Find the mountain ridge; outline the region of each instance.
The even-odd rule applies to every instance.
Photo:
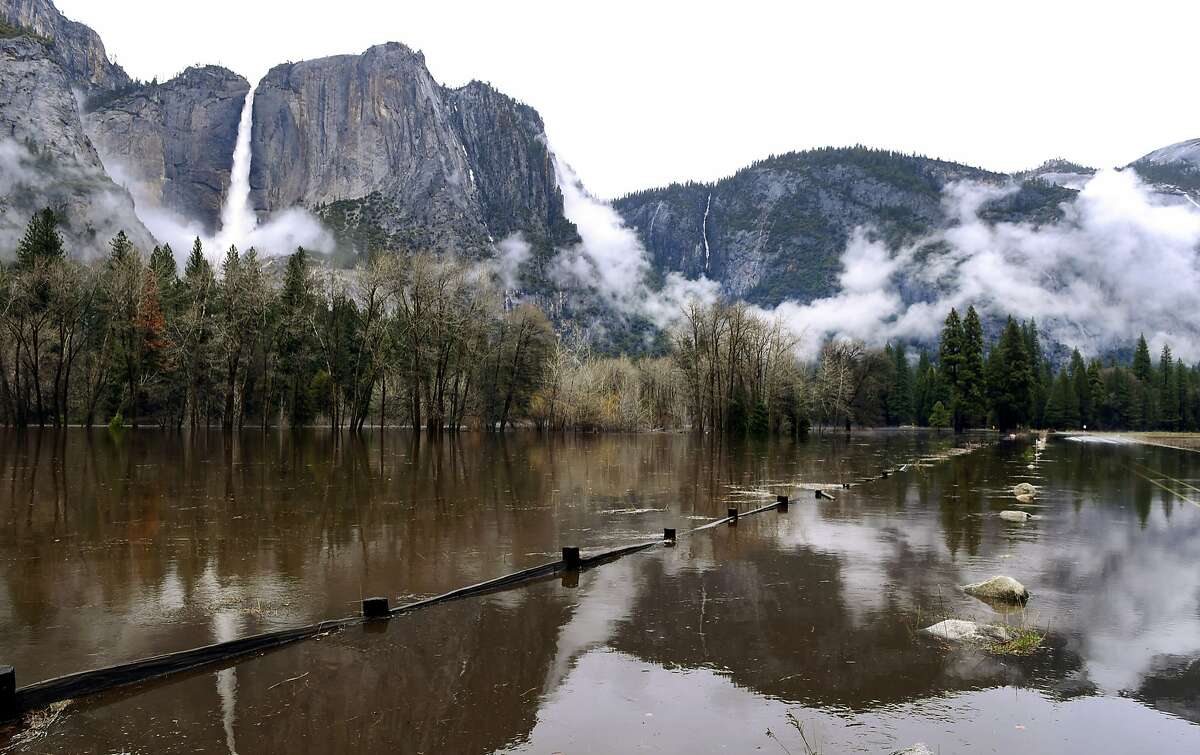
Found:
[[[355,52],[278,64],[255,87],[251,136],[250,201],[260,219],[297,206],[312,212],[334,233],[340,263],[377,250],[424,249],[484,260],[502,255],[502,241],[520,252],[513,284],[555,315],[599,311],[582,284],[563,282],[563,254],[579,247],[582,235],[568,214],[544,123],[536,109],[477,79],[457,87],[442,86],[429,72],[423,53],[396,41]],[[610,202],[645,252],[654,288],[672,275],[716,281],[723,295],[766,306],[824,298],[838,289],[843,251],[859,229],[895,248],[959,222],[946,208],[945,189],[961,181],[1014,188],[988,200],[978,211],[987,222],[1020,221],[1035,225],[1054,222],[1096,170],[1058,157],[1028,171],[1010,174],[926,156],[858,146],[817,148],[770,155],[715,181],[675,183],[631,192]],[[98,193],[114,196],[111,175],[134,187],[139,212],[162,208],[194,222],[203,233],[215,233],[227,193],[240,112],[250,85],[242,76],[218,66],[193,66],[167,82],[137,83],[110,60],[97,33],[62,16],[49,0],[0,0],[0,13],[45,38],[9,42],[7,50],[45,59],[36,72],[0,71],[0,129],[41,138],[36,149],[75,157],[93,171]],[[1156,149],[1128,165],[1163,195],[1200,198],[1200,139]],[[53,89],[53,112],[10,105],[30,101],[31,76]],[[154,241],[132,212],[117,210],[109,222],[130,227],[141,245]],[[68,211],[73,205],[44,185],[22,197],[42,197]],[[78,89],[84,102],[82,116],[63,94]],[[56,125],[39,136],[31,128],[40,117]],[[4,222],[14,229],[19,219],[9,201]],[[93,229],[90,243],[99,248],[99,230]]]

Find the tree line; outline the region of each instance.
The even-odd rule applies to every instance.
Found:
[[[903,344],[884,348],[876,401],[858,419],[895,425],[910,424],[952,428],[988,427],[1009,430],[1019,427],[1070,429],[1200,431],[1200,365],[1189,366],[1174,358],[1169,345],[1164,345],[1156,363],[1152,360],[1145,336],[1138,337],[1130,364],[1121,364],[1116,357],[1086,359],[1074,348],[1067,363],[1057,370],[1043,349],[1035,320],[1019,322],[1009,317],[995,342],[986,346],[981,321],[973,306],[962,317],[953,308],[944,322],[935,359],[923,351],[912,369]]]
[[[800,433],[809,429],[912,424],[939,427],[1094,427],[1110,429],[1200,429],[1200,373],[1163,351],[1154,365],[1143,337],[1129,366],[1084,360],[1077,350],[1058,373],[1041,349],[1036,323],[1009,320],[995,343],[987,344],[975,308],[947,316],[937,351],[912,357],[902,342],[878,350],[853,341],[826,341],[813,361],[798,358],[799,339],[784,324],[743,303],[689,303],[658,353],[637,358],[596,354],[577,325],[557,334],[536,305],[512,302],[486,269],[442,254],[375,254],[348,271],[321,266],[302,249],[287,257],[264,258],[232,246],[214,266],[197,238],[181,270],[169,245],[144,254],[119,233],[104,257],[84,263],[68,256],[52,210],[33,216],[10,264],[0,265],[0,422],[18,427],[75,424],[140,424],[174,428],[325,425],[357,431],[370,424],[408,426],[438,432],[470,427],[500,430],[519,424],[550,430],[634,431],[691,429],[730,435]]]

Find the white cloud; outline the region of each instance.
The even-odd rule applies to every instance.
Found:
[[[1038,226],[1027,223],[987,223],[978,215],[982,204],[1013,189],[966,183],[949,186],[944,194],[947,212],[958,224],[892,252],[860,230],[853,234],[842,259],[841,291],[808,304],[786,301],[774,310],[794,331],[805,334],[808,348],[816,348],[825,337],[858,338],[876,345],[895,338],[932,339],[950,308],[973,305],[983,313],[1036,319],[1050,338],[1093,355],[1126,344],[1143,332],[1156,349],[1167,342],[1185,359],[1200,359],[1200,323],[1194,317],[1196,294],[1200,289],[1200,211],[1150,191],[1132,171],[1103,170],[1086,184],[1075,202],[1063,206],[1064,216],[1059,222]],[[942,295],[905,304],[898,293],[902,280],[933,285]],[[918,261],[916,249],[939,241],[949,250]]]
[[[564,199],[564,213],[577,227],[581,242],[572,248],[559,250],[553,264],[552,277],[562,287],[582,286],[590,286],[621,313],[645,316],[660,327],[666,327],[680,317],[683,308],[690,300],[711,301],[718,297],[720,284],[706,278],[688,279],[677,273],[669,273],[661,291],[652,291],[646,281],[651,269],[648,253],[634,230],[629,227],[610,204],[589,194],[569,164],[555,158],[556,178]]]

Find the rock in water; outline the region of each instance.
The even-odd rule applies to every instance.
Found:
[[[1037,492],[1036,487],[1029,483],[1022,482],[1013,487],[1013,495],[1019,499],[1023,496],[1028,496],[1031,500],[1036,496]]]
[[[1035,499],[1033,495],[1025,494],[1020,494],[1015,496],[1018,503],[1025,505],[1029,505],[1033,503]]]
[[[1026,512],[1013,510],[1000,511],[999,517],[1007,521],[1023,523],[1030,519],[1031,515]]]
[[[1030,595],[1029,591],[1019,582],[1011,577],[1000,575],[981,582],[964,585],[961,589],[969,595],[987,601],[992,601],[1008,603],[1023,603],[1027,601]]]
[[[923,743],[916,743],[901,750],[896,751],[891,755],[934,755],[934,753],[928,746]]]
[[[924,633],[944,640],[958,642],[971,641],[994,642],[1007,642],[1014,638],[1012,631],[1003,625],[982,624],[974,621],[955,619],[947,619],[920,630]]]

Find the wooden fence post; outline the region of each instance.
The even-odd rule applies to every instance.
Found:
[[[573,546],[566,546],[562,548],[562,557],[565,567],[568,571],[578,571],[581,567],[581,563],[580,548]]]
[[[373,597],[362,600],[362,613],[365,618],[370,619],[387,618],[390,614],[389,598],[385,597]]]
[[[0,665],[0,722],[17,716],[15,671],[14,667],[6,665]]]

